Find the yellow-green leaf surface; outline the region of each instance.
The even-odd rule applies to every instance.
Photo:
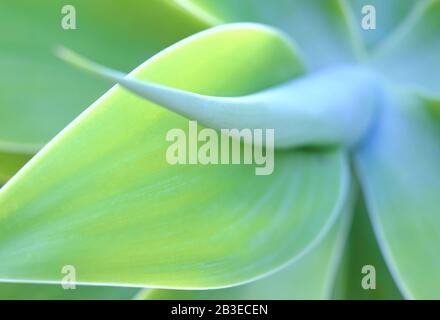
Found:
[[[206,126],[220,131],[224,129],[270,129],[276,132],[274,144],[278,150],[297,148],[301,146],[352,145],[362,138],[375,115],[376,105],[382,90],[377,84],[377,75],[362,67],[345,67],[333,68],[294,79],[277,86],[255,93],[238,97],[224,97],[204,95],[137,79],[129,78],[123,73],[98,64],[65,48],[59,48],[56,53],[65,61],[99,76],[119,84],[124,88],[152,102],[160,105],[187,118],[195,119]]]
[[[65,289],[60,285],[38,284],[5,283],[4,283],[0,283],[0,299],[3,300],[125,300],[132,299],[138,295],[140,289],[132,288],[111,287],[105,286],[77,286],[73,289]]]
[[[177,0],[176,2],[189,11],[197,13],[214,23],[253,21],[263,23],[277,27],[289,34],[298,45],[308,66],[313,69],[333,64],[355,62],[362,54],[362,47],[359,41],[357,31],[349,5],[344,0],[280,0],[275,2],[264,0],[224,0],[220,1],[214,0]]]
[[[209,26],[170,1],[151,0],[147,1],[135,0],[131,1],[81,0],[73,0],[66,3],[52,0],[35,1],[31,0],[2,0],[0,4],[0,23],[1,37],[0,60],[0,153],[11,154],[6,161],[5,157],[0,157],[0,176],[8,178],[16,171],[9,170],[13,167],[19,168],[22,164],[23,155],[32,155],[110,87],[108,83],[89,77],[80,71],[66,65],[52,54],[53,48],[59,44],[67,45],[101,58],[112,65],[116,65],[123,70],[131,70],[153,54],[183,38]],[[63,6],[68,4],[75,9],[76,29],[63,29],[62,19],[67,16],[67,11],[62,13]],[[12,159],[20,158],[17,162]]]
[[[409,17],[387,41],[381,46],[373,59],[374,66],[393,80],[403,83],[421,87],[440,95],[440,82],[438,78],[440,71],[440,0],[430,0],[428,1],[420,1]]]
[[[139,299],[155,300],[162,299],[168,300],[181,299],[261,299],[329,299],[332,291],[337,270],[338,270],[341,256],[346,240],[347,232],[351,218],[351,203],[347,203],[346,207],[339,220],[332,228],[332,230],[311,250],[290,265],[279,271],[262,279],[243,285],[226,289],[210,290],[180,290],[146,289],[135,298]]]
[[[117,86],[96,102],[52,141],[22,170],[0,190],[0,279],[42,282],[59,282],[62,265],[75,265],[78,283],[126,284],[159,287],[186,288],[222,287],[254,279],[279,267],[308,250],[320,240],[332,226],[345,202],[349,186],[349,172],[345,154],[336,149],[276,152],[273,175],[256,176],[254,165],[169,165],[165,156],[170,143],[165,141],[166,132],[173,128],[188,128],[188,120],[135,96]],[[134,77],[203,94],[231,96],[251,93],[283,82],[302,74],[303,68],[291,44],[275,30],[256,24],[238,24],[214,28],[186,39],[149,60],[133,73]]]
[[[31,157],[31,155],[25,154],[17,154],[2,152],[0,152],[0,186],[4,183],[24,165]]]
[[[440,259],[438,252],[440,218],[440,124],[435,117],[434,110],[439,111],[440,100],[433,98],[425,98],[409,89],[403,90],[393,88],[388,90],[385,103],[376,125],[367,141],[357,152],[356,159],[371,219],[383,254],[396,283],[406,298],[440,298]]]

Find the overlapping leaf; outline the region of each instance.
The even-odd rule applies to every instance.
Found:
[[[89,105],[109,88],[108,83],[91,78],[79,71],[67,66],[51,54],[55,45],[64,44],[89,52],[124,70],[130,70],[156,52],[193,33],[207,27],[206,23],[201,21],[168,1],[131,1],[128,7],[125,1],[94,1],[74,0],[67,3],[76,10],[76,30],[63,30],[61,23],[66,14],[61,11],[66,4],[51,0],[33,1],[26,0],[22,1],[5,0],[0,3],[0,29],[2,33],[0,58],[0,153],[9,155],[0,156],[0,183],[10,177],[23,163],[23,159],[31,156]]]
[[[351,213],[352,205],[349,201],[340,217],[331,230],[319,243],[316,247],[311,250],[292,264],[281,270],[262,279],[244,285],[231,288],[214,290],[177,290],[147,289],[138,295],[136,299],[146,299],[150,300],[165,299],[274,299],[329,299],[332,293],[336,272],[338,270],[341,256],[345,244],[347,233],[351,219]]]
[[[269,176],[255,176],[254,166],[235,166],[171,165],[166,162],[166,132],[172,128],[187,128],[188,120],[132,95],[117,86],[93,105],[58,136],[0,191],[0,279],[32,281],[60,281],[60,271],[64,264],[76,266],[78,283],[128,284],[180,288],[220,287],[248,281],[277,268],[308,249],[324,236],[335,220],[346,199],[349,185],[349,175],[345,155],[338,150],[290,151],[276,153],[275,172]],[[218,95],[242,95],[275,85],[299,75],[303,69],[291,45],[274,30],[255,25],[237,25],[215,28],[179,43],[155,57],[137,69],[132,76],[200,93]]]
[[[352,11],[356,21],[355,25],[362,36],[366,48],[370,51],[372,51],[392,34],[414,11],[416,6],[426,0],[350,0],[346,1],[351,5]],[[374,26],[374,29],[364,29],[363,23],[367,22],[368,27]]]
[[[277,153],[274,175],[256,178],[253,168],[241,166],[171,166],[165,162],[165,133],[170,128],[186,128],[187,120],[135,97],[116,86],[67,128],[12,181],[0,193],[0,279],[59,282],[62,265],[73,264],[78,268],[78,280],[82,283],[126,284],[180,288],[210,288],[242,283],[259,277],[310,250],[331,226],[345,199],[348,183],[345,155],[338,150],[288,151]],[[440,263],[435,246],[440,241],[438,192],[440,188],[439,112],[439,99],[394,91],[387,96],[370,135],[356,153],[356,163],[379,244],[392,274],[405,297],[429,298],[438,297]],[[175,2],[202,20],[189,19],[179,35],[164,30],[165,37],[152,46],[139,44],[136,28],[144,35],[151,21],[156,27],[164,15],[154,15],[164,6],[171,10],[169,22],[180,16],[176,8],[162,2],[147,3],[152,20],[137,19],[144,11],[128,12],[131,24],[118,23],[118,37],[105,35],[113,20],[107,18],[112,12],[129,9],[122,5],[101,6],[109,15],[100,15],[97,27],[95,4],[75,2],[85,15],[83,22],[97,28],[96,33],[71,34],[66,41],[59,41],[117,68],[128,69],[153,52],[187,34],[211,24],[247,20],[264,22],[282,28],[299,44],[305,62],[312,70],[335,63],[356,61],[362,54],[353,21],[364,1],[281,1],[275,6],[266,1],[229,1],[181,0]],[[49,35],[42,46],[31,39],[28,43],[34,50],[32,63],[22,64],[14,55],[19,40],[30,36],[24,30],[6,38],[3,67],[17,72],[3,83],[0,104],[0,183],[25,162],[27,157],[83,108],[104,85],[49,58],[47,47],[65,36],[65,30],[52,31],[55,20],[45,19],[32,33]],[[140,67],[132,76],[199,93],[225,96],[242,95],[269,87],[300,75],[303,70],[298,53],[272,30],[248,25],[213,30],[180,43]],[[364,35],[368,48],[381,44],[371,64],[394,80],[419,86],[438,93],[440,0],[420,1],[407,20],[403,21],[416,1],[372,2],[378,9],[378,30]],[[236,288],[210,292],[196,297],[263,297],[261,288],[275,288],[281,298],[300,297],[295,289],[283,287],[285,276],[293,279],[313,270],[326,270],[336,247],[329,239],[291,267],[268,278]],[[353,270],[370,258],[383,267],[369,235],[364,237],[362,225],[355,221],[348,258],[346,279],[353,279]],[[0,26],[10,27],[18,21],[28,28],[31,22],[19,20],[21,4],[10,3],[7,10],[0,11]],[[325,280],[308,286],[301,297],[314,297],[330,290]],[[193,292],[175,293],[155,289],[148,297],[192,297]],[[386,279],[375,292],[394,297],[395,291]],[[343,297],[366,297],[349,282]],[[121,50],[136,43],[126,60],[115,45],[115,38],[121,41]],[[29,2],[37,19],[53,16]],[[367,257],[359,260],[360,243],[366,244]],[[100,49],[92,50],[95,39],[101,38]],[[25,88],[27,95],[16,95],[17,88]],[[43,69],[49,81],[39,81]],[[81,95],[69,95],[73,87]],[[349,11],[348,2],[353,4],[354,11]]]
[[[440,72],[440,37],[438,36],[440,32],[440,0],[418,1],[418,5],[411,15],[388,40],[383,43],[373,59],[373,65],[387,76],[395,81],[402,83],[420,87],[436,94],[440,94],[440,81],[438,80]]]
[[[385,263],[377,243],[362,197],[361,197],[356,205],[351,228],[347,241],[343,258],[339,268],[334,290],[332,297],[336,299],[363,299],[367,300],[380,299],[401,299],[401,295]],[[364,284],[371,285],[375,288],[363,287]],[[370,268],[373,267],[373,272]]]
[[[220,1],[212,0],[178,0],[177,2],[190,11],[198,12],[214,23],[245,21],[259,22],[274,26],[286,32],[296,42],[303,53],[303,57],[310,68],[315,69],[333,64],[356,62],[362,55],[362,46],[358,37],[357,30],[354,26],[353,17],[349,7],[345,1],[339,0],[329,0],[325,1],[319,0],[280,0],[275,3],[264,0],[224,0]]]
[[[420,298],[439,298],[440,276],[440,262],[437,245],[440,241],[440,200],[439,196],[440,186],[440,126],[434,115],[438,110],[440,103],[438,99],[424,97],[409,90],[390,89],[385,98],[385,102],[377,124],[366,143],[357,151],[356,159],[369,211],[378,240],[388,266],[405,297]]]

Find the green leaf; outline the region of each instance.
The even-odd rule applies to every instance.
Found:
[[[4,183],[28,161],[31,157],[30,155],[22,154],[16,154],[0,152],[0,185]]]
[[[417,4],[427,0],[348,0],[352,8],[356,23],[355,24],[363,38],[365,46],[372,51],[392,34],[411,13]],[[375,10],[376,25],[376,29],[364,29],[362,26],[362,20],[366,17],[368,18],[369,11],[362,12],[365,6],[374,6]]]
[[[370,136],[357,152],[357,165],[374,229],[387,264],[399,288],[406,298],[439,298],[440,276],[440,261],[437,244],[440,243],[440,200],[439,196],[440,184],[440,124],[436,121],[433,112],[434,106],[440,107],[440,100],[432,98],[428,99],[409,90],[390,89],[385,98],[384,106],[377,123]]]
[[[78,286],[74,289],[63,289],[60,285],[8,283],[0,283],[0,299],[3,300],[124,300],[133,299],[138,293],[140,289],[132,288],[111,287],[105,286]]]
[[[380,299],[400,299],[402,298],[385,263],[379,248],[362,198],[360,198],[357,203],[347,243],[342,261],[336,281],[335,289],[333,294],[333,298],[340,299],[371,300]],[[362,269],[366,266],[374,266],[374,273],[375,289],[369,289],[367,290],[362,287],[362,281],[366,276],[370,276],[367,271]]]
[[[327,235],[312,249],[283,269],[254,282],[236,287],[214,290],[178,290],[146,289],[137,296],[137,299],[158,300],[203,299],[230,299],[235,300],[252,299],[329,299],[333,288],[336,273],[347,237],[347,233],[351,217],[351,204],[349,201],[338,220]]]
[[[345,154],[336,149],[276,152],[274,174],[265,176],[256,176],[252,165],[169,165],[164,157],[169,144],[165,139],[166,132],[173,128],[188,128],[188,120],[135,96],[116,86],[95,103],[52,141],[0,191],[0,279],[41,282],[60,281],[60,270],[65,265],[75,265],[78,283],[126,284],[174,288],[209,288],[226,286],[252,280],[283,265],[313,247],[331,228],[346,200],[350,175]],[[215,28],[186,39],[149,60],[133,73],[136,78],[203,94],[224,96],[243,95],[276,85],[298,75],[299,60],[290,44],[274,30],[251,24],[238,24],[233,26]]]
[[[279,28],[289,34],[302,51],[304,60],[310,69],[315,69],[333,64],[355,62],[362,56],[362,46],[359,40],[356,27],[349,6],[343,0],[306,0],[280,0],[275,3],[265,0],[224,0],[220,1],[214,0],[177,0],[176,2],[189,11],[206,17],[214,23],[251,21],[264,23]]]
[[[66,48],[59,48],[56,54],[67,62],[114,82],[142,97],[188,118],[195,119],[205,126],[221,131],[223,129],[271,129],[275,131],[274,144],[279,150],[301,146],[320,146],[337,145],[350,146],[356,144],[369,128],[373,120],[382,89],[377,85],[378,77],[369,70],[358,66],[348,66],[332,68],[295,79],[253,94],[236,97],[223,97],[199,94],[128,77],[123,73],[98,64],[81,56]],[[302,66],[298,66],[298,74],[303,71]]]
[[[437,78],[440,73],[440,37],[438,36],[440,32],[440,0],[431,0],[427,1],[420,1],[418,5],[411,15],[387,41],[379,48],[372,62],[375,68],[394,80],[407,85],[419,86],[426,90],[440,94],[440,83]]]
[[[81,72],[67,66],[52,54],[53,48],[59,44],[69,45],[79,50],[91,53],[124,70],[130,70],[158,51],[191,34],[207,27],[206,23],[187,13],[168,1],[152,0],[148,1],[134,0],[128,5],[126,1],[86,0],[74,0],[67,2],[76,9],[76,30],[66,30],[62,28],[61,21],[65,15],[61,11],[65,4],[57,1],[49,0],[34,1],[30,0],[17,1],[5,0],[0,2],[0,30],[2,30],[2,49],[0,53],[0,147],[0,153],[10,153],[12,158],[17,157],[17,152],[31,156],[89,105],[108,89],[109,85],[103,81],[88,77]],[[0,162],[0,167],[20,167],[23,162],[10,160],[6,163]],[[16,172],[11,170],[6,178]]]

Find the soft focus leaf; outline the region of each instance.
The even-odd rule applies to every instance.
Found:
[[[80,51],[84,50],[124,70],[130,70],[158,51],[199,30],[203,27],[200,22],[176,9],[167,1],[130,1],[130,6],[124,1],[99,1],[73,0],[68,3],[76,8],[77,30],[65,30],[61,26],[63,4],[55,1],[47,0],[37,2],[28,0],[22,1],[4,0],[0,6],[0,30],[14,30],[14,32],[4,32],[2,36],[1,65],[0,124],[0,142],[12,142],[28,144],[43,144],[51,138],[109,87],[107,83],[88,77],[76,69],[70,68],[53,56],[52,51],[56,45],[62,44],[74,47]]]
[[[61,285],[37,284],[4,283],[3,283],[0,286],[0,299],[3,300],[124,300],[133,299],[138,293],[140,289],[132,288],[111,287],[105,286],[78,286],[74,289],[63,289]]]
[[[379,44],[394,32],[398,27],[410,14],[414,9],[417,4],[427,0],[348,0],[352,7],[353,13],[359,32],[362,36],[366,47],[370,50],[374,49]],[[373,6],[375,10],[376,29],[364,29],[362,26],[362,19],[369,19],[370,7],[365,6]],[[366,11],[363,12],[364,7]]]
[[[438,243],[440,243],[440,165],[440,124],[435,119],[432,108],[440,106],[440,101],[433,98],[425,98],[408,90],[392,89],[385,97],[384,107],[378,118],[378,122],[365,143],[357,152],[357,165],[371,218],[382,252],[395,280],[405,297],[418,298],[440,298],[440,258],[438,254]]]
[[[66,48],[60,48],[56,53],[63,59],[72,64],[116,83],[144,98],[188,118],[197,120],[203,125],[217,130],[228,129],[271,129],[275,131],[274,143],[279,150],[301,146],[349,146],[357,143],[368,129],[374,117],[381,91],[381,87],[377,85],[377,75],[369,70],[358,66],[348,66],[331,68],[292,80],[256,93],[235,97],[223,97],[199,94],[129,77],[121,72],[96,63],[81,56]]]
[[[362,198],[358,200],[343,259],[340,267],[333,296],[333,298],[340,299],[363,299],[367,300],[382,299],[401,299],[401,296],[384,261],[371,226],[366,208]],[[367,290],[362,287],[362,280],[368,275],[366,270],[363,270],[364,266],[373,266],[375,271],[375,289],[371,289]]]
[[[191,34],[205,28],[206,24],[168,1],[151,0],[147,1],[135,0],[129,2],[123,1],[89,0],[73,0],[66,3],[51,0],[29,1],[2,0],[0,4],[0,30],[2,30],[0,54],[0,130],[0,153],[11,153],[11,158],[16,158],[18,153],[32,155],[43,145],[78,115],[83,110],[109,88],[108,83],[88,77],[81,72],[66,65],[52,54],[53,47],[61,43],[89,53],[125,70],[130,70],[158,51]],[[60,24],[64,16],[62,9],[65,4],[73,6],[76,10],[76,30],[64,30]],[[6,164],[3,158],[0,162],[0,174],[5,175],[4,165],[8,167],[8,177],[16,171],[10,171],[11,167],[19,168],[22,164],[21,160],[15,161],[11,159]]]
[[[357,29],[353,26],[354,22],[349,6],[343,0],[280,0],[275,2],[264,0],[224,0],[220,1],[214,0],[178,0],[177,2],[190,11],[199,12],[212,17],[211,21],[226,22],[245,21],[260,22],[277,27],[286,32],[299,46],[303,53],[304,59],[310,68],[314,69],[332,64],[355,62],[362,54],[362,47],[358,38]]]
[[[420,1],[418,6],[407,20],[383,45],[378,51],[372,62],[375,67],[393,80],[403,83],[422,87],[437,94],[440,94],[440,83],[439,79],[440,69],[440,0],[430,0],[428,1]]]
[[[24,165],[32,156],[25,154],[14,154],[10,153],[0,152],[0,186],[4,183]]]
[[[165,141],[166,132],[173,128],[187,128],[188,120],[135,96],[116,86],[93,105],[50,143],[0,191],[0,278],[33,281],[60,281],[60,271],[63,265],[75,265],[78,283],[128,284],[180,288],[220,287],[250,280],[275,269],[308,250],[322,238],[332,226],[345,202],[349,186],[349,173],[345,154],[337,150],[282,152],[276,153],[274,174],[266,176],[255,176],[254,166],[188,165],[172,166],[166,162],[165,155],[169,143]],[[298,75],[300,63],[290,44],[274,30],[250,23],[212,29],[185,40],[153,58],[137,69],[133,75],[138,78],[203,94],[220,95],[243,95],[278,84]]]
[[[334,283],[336,272],[339,265],[341,256],[346,240],[347,232],[351,218],[351,204],[347,203],[345,210],[327,235],[321,240],[317,246],[293,263],[285,268],[259,280],[243,285],[226,289],[210,290],[177,290],[147,289],[140,293],[137,299],[146,299],[151,300],[164,299],[168,300],[181,299],[257,299],[329,299],[332,291]]]

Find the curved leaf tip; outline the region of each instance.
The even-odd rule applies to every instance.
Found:
[[[337,145],[352,146],[361,140],[370,126],[381,95],[380,79],[366,68],[357,66],[343,66],[318,72],[259,92],[239,97],[231,97],[209,96],[137,79],[93,62],[65,48],[59,48],[56,53],[63,60],[118,84],[142,97],[188,118],[197,120],[209,127],[217,129],[275,129],[275,148],[288,148],[306,145]]]

